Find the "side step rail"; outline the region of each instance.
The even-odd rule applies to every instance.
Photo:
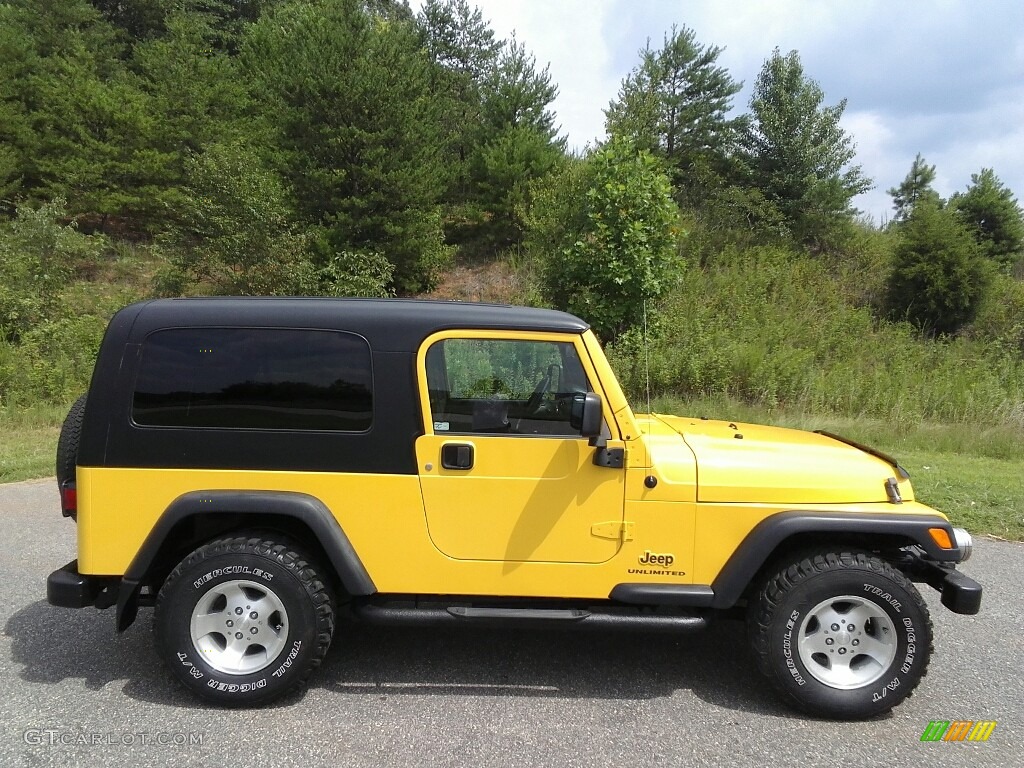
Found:
[[[414,626],[442,626],[457,623],[492,626],[568,627],[601,630],[632,630],[648,632],[689,632],[704,629],[708,624],[705,616],[687,613],[655,613],[641,609],[619,608],[605,610],[601,609],[521,608],[427,605],[411,605],[406,601],[401,603],[373,602],[352,603],[352,611],[359,619],[376,624]]]

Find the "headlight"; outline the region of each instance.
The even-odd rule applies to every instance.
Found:
[[[959,562],[965,562],[971,558],[973,547],[973,541],[972,537],[965,529],[954,527],[953,531],[955,543],[960,550],[962,555]]]

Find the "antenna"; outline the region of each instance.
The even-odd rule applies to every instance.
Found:
[[[645,296],[643,302],[643,342],[645,362],[645,380],[647,404],[647,414],[651,415],[651,392],[650,381],[649,358],[649,346],[647,316],[647,301]]]

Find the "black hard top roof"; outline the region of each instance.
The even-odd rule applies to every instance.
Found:
[[[132,305],[120,311],[112,324],[130,323],[130,342],[137,343],[153,331],[165,328],[209,326],[283,327],[346,330],[365,336],[376,351],[415,351],[424,338],[435,332],[451,329],[517,330],[581,333],[589,328],[588,324],[575,316],[555,310],[466,302],[402,299],[235,297],[190,298],[153,300]]]

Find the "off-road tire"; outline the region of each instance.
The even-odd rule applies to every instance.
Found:
[[[87,395],[83,394],[74,402],[63,422],[57,444],[55,472],[58,484],[61,488],[66,482],[75,482],[78,450],[82,427]]]
[[[257,535],[216,540],[201,546],[185,558],[169,575],[159,591],[155,607],[154,628],[157,652],[184,686],[199,697],[226,706],[253,706],[263,704],[302,687],[313,670],[320,665],[331,643],[335,621],[335,601],[322,572],[298,546]],[[237,658],[226,652],[251,640],[256,642]],[[254,609],[270,605],[261,615]]]
[[[789,704],[811,715],[839,719],[862,719],[886,712],[910,695],[926,672],[932,649],[932,627],[928,609],[916,587],[899,571],[876,556],[860,551],[834,551],[810,554],[772,572],[748,607],[748,630],[759,669]]]

